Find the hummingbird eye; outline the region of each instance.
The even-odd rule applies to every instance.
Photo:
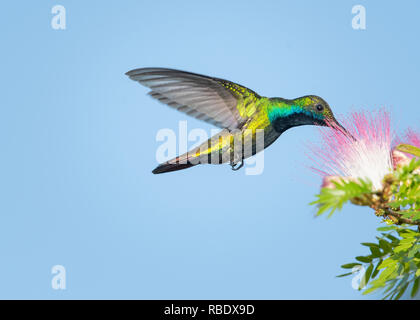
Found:
[[[317,112],[318,111],[320,112],[324,110],[324,106],[320,104],[316,105]]]

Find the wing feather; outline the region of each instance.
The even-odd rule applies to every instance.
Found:
[[[229,81],[188,72],[178,70],[161,68],[143,68],[130,71],[126,73],[131,79],[150,88],[149,96],[167,105],[196,118],[207,122],[222,128],[227,128],[231,129],[240,128],[247,119],[244,112],[239,112],[244,109],[244,102],[248,105],[260,98],[258,94],[247,88]]]

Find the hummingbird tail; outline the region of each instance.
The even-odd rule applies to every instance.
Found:
[[[196,165],[189,162],[185,163],[176,163],[166,162],[157,166],[152,172],[154,174],[158,174],[175,171],[186,169],[192,167]]]

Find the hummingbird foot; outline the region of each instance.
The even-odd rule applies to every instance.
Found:
[[[236,171],[240,169],[244,166],[244,162],[243,159],[237,167],[237,164],[239,163],[235,163],[231,162],[230,164],[233,171]]]

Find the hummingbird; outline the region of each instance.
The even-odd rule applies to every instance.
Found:
[[[192,150],[157,166],[152,172],[157,174],[180,170],[192,167],[199,164],[208,163],[214,164],[229,163],[233,170],[239,170],[243,165],[245,159],[270,146],[282,133],[291,128],[304,125],[331,126],[347,132],[335,118],[328,103],[320,97],[315,95],[308,95],[293,99],[287,99],[276,97],[272,98],[261,96],[252,90],[241,85],[227,80],[179,70],[163,68],[140,68],[126,72],[127,77],[151,89],[148,94],[153,98],[181,112],[221,128],[220,132]],[[258,137],[258,131],[263,139],[261,143],[257,143]]]

